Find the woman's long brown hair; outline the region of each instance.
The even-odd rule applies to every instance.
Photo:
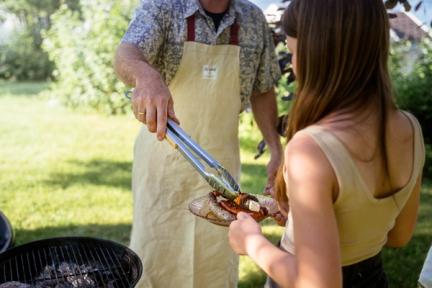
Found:
[[[379,146],[384,155],[384,162],[387,171],[387,164],[385,134],[388,110],[395,107],[388,69],[389,39],[389,19],[382,0],[293,0],[285,11],[282,20],[283,29],[287,35],[297,39],[296,63],[297,67],[296,75],[297,85],[296,96],[290,111],[286,134],[288,141],[292,138],[297,131],[317,122],[331,113],[338,111],[343,111],[355,113],[373,106],[376,111],[379,122],[378,138],[380,142]],[[276,198],[280,204],[286,204],[288,200],[281,166],[276,181]]]

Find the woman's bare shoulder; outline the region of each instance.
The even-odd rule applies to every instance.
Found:
[[[285,165],[286,171],[290,174],[290,178],[295,178],[298,182],[309,181],[314,181],[318,183],[336,178],[332,167],[329,161],[320,147],[311,136],[305,133],[297,133],[288,143],[285,150]]]

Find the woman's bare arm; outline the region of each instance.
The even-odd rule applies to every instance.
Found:
[[[336,288],[342,286],[342,281],[338,230],[333,205],[333,193],[336,183],[336,177],[327,159],[317,144],[308,135],[299,135],[290,141],[285,153],[285,177],[289,184],[290,208],[293,214],[295,246],[295,255],[283,251],[273,245],[260,233],[259,226],[255,226],[253,220],[247,216],[243,216],[230,227],[230,237],[231,245],[238,254],[246,253],[273,279],[282,287],[317,287]]]

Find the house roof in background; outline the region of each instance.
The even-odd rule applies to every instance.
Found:
[[[431,37],[427,24],[424,24],[419,20],[411,13],[400,12],[398,13],[394,13],[398,16],[396,18],[392,18],[390,21],[391,28],[399,40],[408,40],[412,41],[419,42],[426,37]]]

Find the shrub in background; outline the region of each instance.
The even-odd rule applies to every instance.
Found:
[[[415,115],[421,124],[426,143],[427,151],[425,175],[432,177],[432,43],[427,38],[418,48],[418,57],[414,63],[407,63],[404,57],[413,47],[410,43],[405,43],[394,47],[392,55],[392,74],[396,95],[396,100],[398,105],[401,109],[409,111]],[[407,65],[412,65],[411,71],[404,71],[403,67]]]
[[[66,5],[62,5],[58,11],[51,17],[52,23],[51,29],[44,36],[44,48],[49,54],[51,59],[55,64],[56,68],[53,74],[56,80],[52,88],[69,107],[89,107],[105,113],[115,114],[124,112],[129,106],[122,93],[127,89],[116,77],[113,67],[114,52],[127,28],[131,13],[136,4],[136,0],[80,0],[81,12],[73,11]]]
[[[39,81],[48,79],[53,71],[53,64],[49,59],[47,53],[38,47],[34,45],[32,35],[29,34],[28,31],[24,30],[19,32],[9,41],[5,44],[0,45],[0,79],[11,80],[16,80],[20,81],[25,80]]]
[[[50,78],[53,68],[53,64],[49,59],[48,55],[42,48],[42,31],[49,28],[51,24],[50,17],[60,6],[63,3],[68,3],[70,9],[79,10],[78,0],[0,0],[0,21],[9,19],[13,23],[9,33],[8,38],[2,37],[2,42],[0,46],[0,79],[13,80],[46,80]]]

